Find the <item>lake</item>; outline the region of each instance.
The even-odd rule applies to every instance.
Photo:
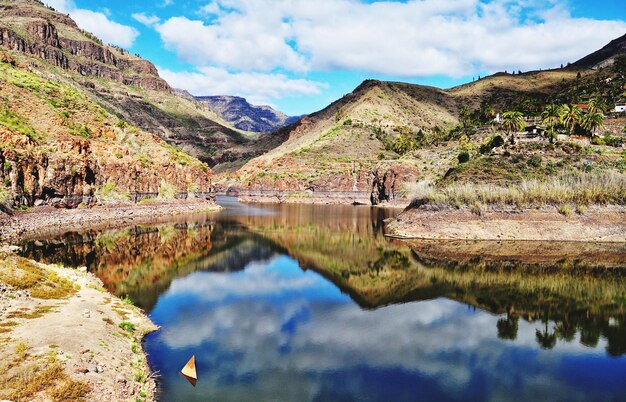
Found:
[[[513,242],[403,241],[383,237],[384,221],[400,212],[363,206],[247,205],[223,196],[217,201],[226,208],[220,214],[183,216],[166,225],[146,225],[111,231],[68,232],[55,238],[35,239],[24,243],[21,254],[38,260],[86,267],[101,278],[109,292],[127,297],[146,310],[161,330],[146,337],[145,346],[152,369],[158,373],[161,401],[622,401],[626,399],[626,246],[622,244],[557,244]],[[195,387],[179,374],[181,367],[195,354],[199,378]]]

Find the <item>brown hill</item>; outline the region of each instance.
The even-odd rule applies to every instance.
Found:
[[[171,145],[175,146],[211,165],[218,163],[227,149],[234,145],[248,143],[250,134],[235,129],[222,120],[215,111],[191,99],[186,99],[173,93],[169,86],[159,75],[153,64],[129,53],[122,49],[104,45],[98,38],[80,29],[72,19],[48,8],[36,0],[0,0],[0,47],[10,50],[14,57],[45,74],[52,74],[63,80],[69,80],[79,85],[82,91],[112,114],[142,129],[157,135]]]
[[[93,202],[96,194],[100,200],[127,200],[134,196],[149,196],[174,197],[178,193],[210,191],[211,185],[211,171],[206,164],[167,144],[152,134],[158,134],[175,144],[180,140],[182,145],[200,155],[199,143],[206,148],[203,137],[210,137],[219,142],[224,138],[241,135],[208,119],[209,112],[195,104],[176,97],[151,63],[101,43],[91,35],[78,29],[73,21],[33,0],[3,1],[0,5],[0,199],[4,205],[27,206],[44,203],[69,206]],[[204,130],[206,126],[220,128],[223,132],[212,133]]]
[[[402,198],[408,184],[421,180],[438,180],[455,165],[459,142],[454,130],[460,123],[460,110],[480,110],[488,106],[497,111],[505,111],[510,105],[542,103],[549,96],[560,91],[576,78],[578,72],[574,70],[554,70],[517,75],[499,74],[447,90],[404,83],[372,81],[366,81],[352,92],[323,110],[306,117],[299,122],[259,141],[256,146],[268,150],[263,155],[249,161],[233,176],[241,190],[257,196],[259,191],[294,192],[292,199],[299,201],[320,201],[317,197],[326,192],[361,193],[356,201],[375,203]],[[403,149],[402,140],[415,138],[411,149]],[[348,203],[356,200],[349,197]]]

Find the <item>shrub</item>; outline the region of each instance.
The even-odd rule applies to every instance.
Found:
[[[486,154],[490,152],[495,148],[497,148],[503,145],[504,145],[504,141],[503,137],[499,134],[497,134],[492,137],[485,143],[480,146],[479,152],[482,154]]]
[[[559,207],[558,212],[563,215],[567,217],[572,215],[573,212],[571,206],[567,204],[566,204]]]
[[[135,331],[136,327],[134,324],[126,321],[122,321],[118,326],[125,331],[130,332],[132,332],[131,333]]]
[[[462,164],[463,163],[469,162],[470,158],[470,154],[468,152],[464,151],[465,152],[462,152],[457,156],[458,160],[458,162]]]
[[[166,200],[171,200],[175,199],[177,194],[178,194],[178,190],[172,185],[164,181],[162,181],[160,186],[159,189],[159,198]]]
[[[96,190],[95,194],[99,201],[103,202],[120,201],[129,201],[130,197],[129,193],[121,191],[117,188],[116,184],[112,182],[109,182],[100,189]]]
[[[542,163],[542,159],[541,156],[535,155],[530,158],[529,158],[527,162],[529,166],[536,167],[540,167]]]

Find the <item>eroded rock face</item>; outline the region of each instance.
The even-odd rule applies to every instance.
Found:
[[[36,11],[6,6],[0,9],[0,18],[9,15],[13,17],[20,15],[34,19],[25,24],[25,30],[28,35],[23,35],[8,27],[0,27],[0,46],[43,59],[56,66],[86,76],[110,79],[128,85],[134,85],[145,89],[166,91],[171,92],[171,88],[164,80],[160,78],[154,65],[148,61],[131,56],[121,51],[117,55],[109,48],[93,41],[87,40],[77,40],[61,37],[55,25],[49,21],[49,16],[58,14],[52,13],[39,17]],[[67,21],[55,21],[66,24],[78,29],[69,17]]]
[[[58,143],[58,152],[48,153],[37,148],[25,149],[32,145],[24,138],[21,150],[17,147],[0,147],[0,180],[10,192],[13,206],[52,205],[58,207],[76,207],[81,204],[90,205],[98,201],[96,197],[96,190],[112,182],[116,193],[125,195],[125,201],[156,197],[163,183],[170,185],[179,193],[187,193],[190,187],[197,193],[208,193],[211,189],[211,173],[195,167],[180,165],[171,160],[158,161],[158,165],[147,168],[139,161],[129,157],[120,158],[102,156],[101,152],[94,152],[90,140],[74,139],[66,143]]]
[[[305,180],[294,176],[276,177],[271,176],[257,177],[238,190],[252,195],[273,192],[296,193],[305,193],[310,197],[324,197],[324,194],[332,195],[333,200],[337,201],[337,195],[344,194],[347,199],[353,199],[357,193],[361,193],[360,199],[367,200],[373,205],[393,202],[395,200],[404,199],[404,187],[406,183],[416,182],[419,175],[417,169],[412,168],[398,164],[383,164],[370,168],[353,167],[352,171],[337,173],[323,173],[317,178],[310,180]]]

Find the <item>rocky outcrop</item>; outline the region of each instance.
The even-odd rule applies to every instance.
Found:
[[[245,199],[256,200],[286,202],[343,203],[359,203],[375,205],[385,204],[408,205],[409,201],[404,194],[404,184],[417,181],[418,173],[416,169],[397,164],[383,164],[370,168],[360,168],[354,165],[351,171],[322,173],[317,178],[304,179],[297,174],[284,176],[268,175],[257,176],[245,186],[236,189]]]
[[[193,188],[194,193],[207,194],[211,191],[211,173],[198,167],[184,166],[176,163],[172,160],[160,160],[158,166],[145,167],[142,161],[128,157],[105,156],[100,148],[95,152],[93,143],[85,139],[75,139],[65,142],[58,143],[56,152],[50,153],[36,147],[25,137],[19,142],[14,140],[22,136],[12,133],[7,134],[13,137],[13,147],[0,147],[0,181],[9,191],[13,206],[52,205],[58,207],[76,207],[81,204],[91,205],[99,201],[130,201],[157,197],[164,183],[180,194],[186,194],[189,188]],[[97,190],[109,185],[110,193],[97,197]],[[0,140],[4,137],[0,131]],[[177,193],[168,196],[179,196]]]
[[[39,19],[36,14],[29,14],[20,9],[21,13],[32,18],[23,27],[27,35],[21,34],[9,27],[0,27],[0,46],[45,60],[58,67],[78,73],[84,76],[110,79],[124,84],[137,86],[145,89],[171,92],[169,85],[158,76],[158,72],[151,62],[130,55],[124,51],[105,46],[90,39],[86,33],[85,40],[79,40],[61,37],[55,25],[48,19]],[[14,17],[16,8],[0,8],[0,18],[9,14]],[[78,29],[73,22],[70,26]],[[59,15],[54,12],[48,15]]]

